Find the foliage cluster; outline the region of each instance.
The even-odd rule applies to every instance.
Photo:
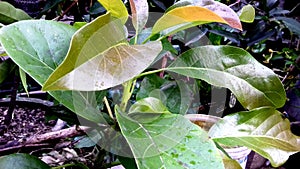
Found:
[[[32,18],[25,13],[4,2],[0,2],[0,6],[10,10],[0,12],[0,20],[3,24],[0,30],[0,42],[4,52],[3,56],[7,54],[20,69],[24,87],[25,73],[35,80],[46,91],[60,103],[78,115],[102,127],[94,128],[101,136],[96,140],[100,147],[116,155],[122,164],[130,168],[217,168],[240,167],[235,161],[224,155],[222,146],[244,146],[269,159],[273,166],[280,166],[293,154],[300,150],[299,137],[291,133],[289,122],[278,110],[284,106],[286,99],[285,89],[277,74],[269,68],[278,59],[285,60],[284,65],[279,65],[281,70],[296,62],[296,50],[269,48],[274,53],[260,56],[255,54],[266,52],[269,42],[289,39],[294,41],[299,33],[298,27],[293,26],[300,23],[283,16],[287,11],[276,8],[275,1],[264,3],[252,2],[255,9],[266,8],[253,19],[253,7],[242,3],[244,7],[239,15],[223,3],[211,0],[182,0],[172,4],[165,4],[160,1],[130,0],[126,7],[121,0],[99,0],[100,3],[93,3],[89,12],[74,19],[88,23],[76,22],[71,25],[59,22]],[[229,89],[238,100],[245,111],[233,113],[225,117],[207,132],[185,119],[184,114],[194,112],[190,108],[195,102],[192,96],[203,83]],[[31,156],[16,154],[0,158],[0,166],[9,168],[16,159],[24,162],[20,168],[33,163],[42,168],[51,168]],[[47,18],[59,11],[63,1],[49,1],[41,12]],[[164,14],[151,23],[149,10],[152,8],[163,10]],[[199,44],[206,33],[214,45]],[[162,62],[169,63],[154,69],[154,64]],[[3,66],[5,62],[0,65],[6,72],[12,70]],[[286,31],[291,34],[288,38],[282,35]],[[132,15],[129,20],[128,10]],[[128,163],[131,159],[135,163]]]

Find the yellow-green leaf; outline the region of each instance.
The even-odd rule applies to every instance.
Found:
[[[115,44],[126,42],[126,33],[120,21],[121,20],[113,19],[109,13],[106,14],[101,16],[96,19],[92,22],[84,26],[75,33],[72,38],[70,47],[66,58],[49,78],[46,83],[46,86],[53,83],[55,80],[59,79],[63,76],[72,71],[75,67],[79,67],[82,64],[94,57],[98,54],[103,52],[112,46],[117,45]],[[111,32],[115,32],[112,34]]]
[[[245,6],[241,9],[239,17],[242,22],[251,23],[254,21],[255,15],[255,10],[253,6],[249,4]]]
[[[161,44],[158,40],[144,45],[134,45],[130,46],[124,43],[114,46],[103,52],[95,53],[94,57],[86,62],[79,66],[74,68],[71,72],[65,74],[58,79],[54,78],[59,72],[55,71],[43,87],[43,90],[73,90],[88,91],[103,90],[115,86],[119,85],[133,78],[139,74],[147,68],[154,60],[161,50]],[[95,46],[91,46],[88,50],[94,50]]]
[[[117,18],[121,19],[123,24],[125,24],[128,18],[128,14],[127,9],[123,2],[120,0],[98,0],[105,9],[109,12],[110,12],[112,16]]]
[[[19,73],[22,84],[25,91],[27,95],[28,97],[29,95],[27,82],[27,79],[25,71],[20,68],[19,69]]]
[[[189,27],[207,23],[214,22],[227,23],[225,20],[215,13],[205,8],[196,6],[186,6],[182,7],[179,7],[172,10],[163,15],[155,24],[152,31],[152,34],[155,34],[161,31],[165,30],[169,28],[175,27],[175,29],[166,32],[169,32],[166,34],[170,34],[180,30],[182,30]]]
[[[236,113],[226,116],[215,124],[210,130],[209,134],[213,139],[215,141],[221,144],[229,146],[244,146],[249,148],[258,153],[262,156],[270,160],[272,166],[276,167],[284,164],[286,160],[288,160],[289,156],[300,151],[300,137],[293,134],[290,129],[290,124],[288,119],[282,117],[282,114],[272,107],[262,107],[250,111],[240,112]]]
[[[220,2],[213,0],[181,0],[170,7],[166,10],[167,12],[171,10],[175,9],[179,7],[188,6],[195,6],[207,8],[213,12],[218,15],[226,21],[228,25],[232,27],[237,29],[242,30],[242,26],[240,22],[239,18],[236,12],[234,11],[228,6]]]

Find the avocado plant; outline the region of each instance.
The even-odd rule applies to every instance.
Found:
[[[0,43],[6,52],[16,64],[41,85],[43,90],[47,91],[57,100],[78,115],[96,124],[101,128],[105,127],[99,143],[104,149],[119,156],[122,163],[122,156],[133,159],[136,165],[129,167],[146,168],[240,168],[239,164],[222,153],[222,146],[244,146],[258,153],[269,160],[273,166],[280,166],[293,154],[300,151],[300,138],[291,132],[288,119],[284,118],[278,109],[284,106],[286,99],[285,91],[280,80],[274,72],[257,61],[247,52],[241,48],[230,46],[216,46],[208,45],[192,48],[175,57],[169,65],[154,69],[153,65],[164,56],[170,46],[169,39],[178,32],[203,24],[214,22],[227,25],[238,30],[243,30],[238,16],[231,8],[219,2],[211,0],[183,0],[179,1],[169,8],[150,28],[147,23],[149,17],[148,4],[146,0],[130,0],[131,21],[126,7],[121,0],[98,0],[108,12],[100,16],[78,29],[64,23],[46,20],[32,20],[20,21],[4,26],[0,30]],[[191,122],[184,117],[191,103],[190,98],[194,90],[188,84],[190,79],[197,79],[205,81],[211,85],[229,89],[247,111],[234,113],[226,116],[212,127],[209,133]],[[159,92],[166,83],[177,86],[178,88],[189,92],[173,92],[169,93],[173,100],[164,99]],[[107,92],[121,86],[122,90],[120,101],[110,105],[106,96]],[[129,25],[133,25],[135,32],[133,36],[129,37]],[[99,103],[103,100],[106,110],[99,110]],[[0,157],[0,166],[5,162]],[[152,94],[155,88],[158,94]],[[157,76],[161,71],[164,76]],[[172,108],[171,104],[180,106]],[[105,114],[109,115],[109,120]],[[124,162],[124,166],[129,165]]]

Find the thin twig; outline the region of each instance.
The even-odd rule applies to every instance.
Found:
[[[289,77],[298,75],[300,73],[299,70],[300,60],[300,56],[296,59],[295,64],[294,64],[290,66],[289,71],[285,76],[281,82],[284,84]]]
[[[231,7],[241,2],[239,1],[241,0],[238,0],[234,3],[229,5],[229,7]]]
[[[108,101],[106,97],[106,95],[103,99],[106,107],[108,111],[109,116],[113,119],[114,119],[114,117],[111,109]]]
[[[66,13],[68,13],[74,5],[78,3],[78,0],[74,0],[74,1],[61,15],[53,19],[54,20],[58,21],[62,19],[65,14],[66,16]]]
[[[292,13],[300,4],[299,2],[294,8],[290,10],[290,13]]]

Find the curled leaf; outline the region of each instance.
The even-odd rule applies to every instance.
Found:
[[[300,138],[292,133],[290,129],[290,124],[288,119],[282,117],[282,114],[274,108],[270,107],[264,107],[256,109],[246,112],[241,112],[233,114],[226,116],[212,127],[209,132],[209,134],[213,139],[215,141],[221,144],[229,146],[244,146],[249,148],[258,153],[262,156],[270,160],[271,164],[275,167],[279,166],[285,163],[289,156],[295,153],[300,151]]]
[[[120,0],[98,0],[101,4],[112,16],[120,19],[121,21],[122,19],[122,23],[125,24],[128,18],[128,14],[127,9],[123,2]]]

